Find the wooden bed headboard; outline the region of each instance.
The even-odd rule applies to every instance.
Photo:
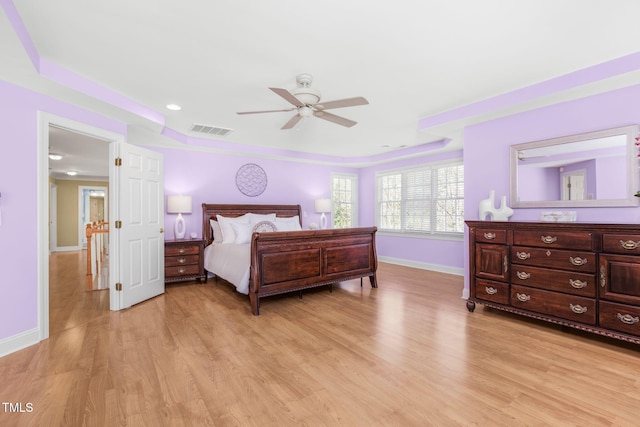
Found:
[[[298,215],[301,226],[302,224],[302,214],[300,205],[283,205],[249,204],[208,204],[202,203],[202,230],[206,245],[210,244],[213,240],[212,231],[209,219],[216,219],[216,215],[228,217],[237,217],[248,213],[265,214],[276,213],[276,217],[292,217]]]

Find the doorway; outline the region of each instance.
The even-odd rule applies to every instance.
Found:
[[[39,112],[38,117],[39,130],[37,151],[38,163],[38,184],[37,188],[38,210],[38,318],[39,339],[43,340],[49,337],[50,269],[49,256],[51,230],[50,211],[51,181],[49,170],[50,129],[62,129],[74,134],[103,141],[108,147],[109,157],[101,160],[107,164],[109,188],[115,188],[111,158],[115,155],[114,145],[124,143],[125,136],[61,117],[55,116],[48,113]],[[114,198],[117,198],[117,191],[109,191],[106,200],[107,217],[113,217]],[[62,219],[58,214],[56,226],[59,226]],[[60,188],[56,185],[56,193],[60,195]],[[113,302],[110,300],[110,308],[113,309]],[[111,282],[108,288],[112,288]]]

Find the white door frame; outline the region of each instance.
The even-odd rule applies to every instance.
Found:
[[[37,175],[37,259],[38,319],[39,339],[43,340],[49,337],[49,172],[48,167],[49,161],[48,157],[49,147],[49,126],[58,127],[117,144],[125,142],[125,135],[109,131],[45,112],[38,111]],[[114,206],[118,196],[116,189],[109,192],[109,218],[114,218]],[[116,293],[112,288],[111,277],[109,285],[111,294]],[[117,309],[112,306],[115,298],[111,298],[112,310]],[[110,167],[110,185],[112,178],[112,172]]]

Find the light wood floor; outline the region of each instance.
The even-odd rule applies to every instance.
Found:
[[[262,300],[260,317],[252,317],[247,299],[214,279],[204,285],[192,282],[167,286],[166,294],[121,312],[108,312],[108,291],[85,292],[81,265],[72,254],[63,253],[51,257],[51,338],[0,360],[0,400],[32,404],[32,412],[19,414],[0,411],[1,426],[354,426],[634,426],[640,424],[640,348],[478,307],[474,313],[468,313],[461,298],[463,278],[381,263],[377,290],[353,280],[327,289],[306,292],[300,301],[296,295]]]

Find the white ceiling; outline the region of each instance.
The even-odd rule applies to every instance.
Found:
[[[640,3],[636,0],[484,0],[404,0],[396,2],[353,0],[327,0],[319,2],[246,0],[242,1],[168,0],[53,0],[43,1],[12,0],[40,58],[119,93],[164,116],[166,128],[191,137],[190,126],[195,123],[234,129],[228,136],[208,138],[226,142],[347,157],[370,156],[449,137],[455,140],[447,149],[460,148],[463,120],[418,132],[418,121],[430,116],[640,51]],[[159,134],[163,126],[39,76],[5,15],[0,20],[0,78],[25,85],[129,123],[131,128],[147,128]],[[296,74],[309,73],[315,77],[312,86],[321,91],[323,101],[362,96],[371,104],[331,111],[359,123],[350,129],[313,117],[297,129],[279,130],[293,114],[284,112],[241,116],[236,111],[286,109],[291,106],[267,87],[294,89]],[[181,104],[183,111],[175,112],[164,109],[167,103]]]

